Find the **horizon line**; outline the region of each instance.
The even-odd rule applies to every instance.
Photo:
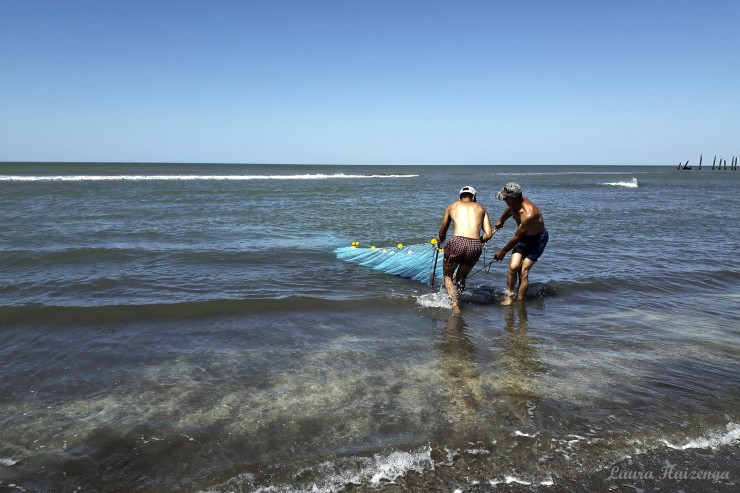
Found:
[[[466,163],[446,164],[381,164],[375,163],[371,164],[349,163],[338,164],[334,163],[286,163],[210,162],[164,161],[0,161],[0,165],[41,165],[48,164],[71,165],[224,165],[247,166],[359,166],[415,167],[419,166],[450,167],[467,166],[471,167],[482,166],[671,166],[675,167],[675,164],[605,164],[601,163],[581,164],[548,163],[544,164],[505,163],[473,164]]]

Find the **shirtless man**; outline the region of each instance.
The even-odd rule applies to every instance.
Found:
[[[497,230],[502,228],[505,221],[513,216],[518,226],[512,239],[500,250],[495,254],[494,259],[498,261],[503,260],[507,252],[513,250],[511,257],[507,280],[507,289],[501,305],[510,305],[514,299],[524,300],[528,287],[528,275],[531,268],[544,251],[549,237],[540,209],[533,203],[522,195],[522,189],[518,184],[511,182],[503,187],[501,191],[496,194],[496,198],[505,201],[508,207],[493,227]],[[514,292],[517,280],[519,278],[519,286],[518,293]]]
[[[450,224],[454,222],[454,235],[450,239],[444,249],[443,266],[444,285],[451,301],[453,313],[459,313],[458,292],[455,282],[460,288],[464,289],[466,277],[481,255],[483,245],[493,234],[488,214],[485,208],[476,202],[476,192],[473,187],[465,186],[459,191],[459,200],[449,205],[444,212],[442,223],[437,240],[438,246],[444,241]]]

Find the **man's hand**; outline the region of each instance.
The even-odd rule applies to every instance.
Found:
[[[502,261],[504,258],[506,254],[506,251],[502,249],[503,250],[499,250],[494,256],[494,260],[497,261]]]

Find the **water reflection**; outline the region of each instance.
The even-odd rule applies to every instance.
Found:
[[[545,366],[540,362],[536,339],[530,335],[530,326],[526,303],[517,303],[512,305],[503,307],[504,335],[499,344],[494,344],[494,349],[500,355],[492,361],[492,370],[493,384],[505,415],[517,426],[527,425],[534,426],[532,422],[537,404],[541,399],[541,391],[538,384],[537,374],[545,371]]]
[[[448,318],[439,347],[440,351],[440,367],[444,389],[451,402],[450,417],[470,417],[478,411],[484,401],[485,393],[482,386],[477,351],[467,332],[467,326],[463,317],[459,314],[453,314]]]
[[[506,422],[505,429],[530,430],[536,431],[535,412],[542,394],[537,376],[547,368],[540,362],[536,339],[530,335],[531,330],[526,303],[518,303],[502,308],[503,330],[495,327],[480,331],[473,329],[475,336],[471,337],[471,331],[463,315],[451,315],[447,320],[438,346],[440,375],[442,384],[443,398],[447,400],[444,410],[445,419],[457,431],[470,430],[496,422],[500,425]],[[474,340],[482,335],[491,337],[490,346],[484,344],[477,348]]]

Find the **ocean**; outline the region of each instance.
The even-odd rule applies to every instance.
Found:
[[[285,165],[0,163],[0,491],[107,492],[606,492],[728,492],[740,489],[740,172],[683,170],[665,166],[296,166]],[[546,251],[532,269],[528,298],[509,307],[497,304],[505,285],[507,261],[474,270],[462,299],[462,315],[453,317],[443,289],[336,258],[335,250],[359,242],[361,246],[428,245],[438,232],[443,212],[463,185],[473,185],[494,222],[505,207],[493,194],[509,181],[517,181],[542,211],[550,236]],[[491,241],[479,265],[486,265],[515,230],[511,219]]]

